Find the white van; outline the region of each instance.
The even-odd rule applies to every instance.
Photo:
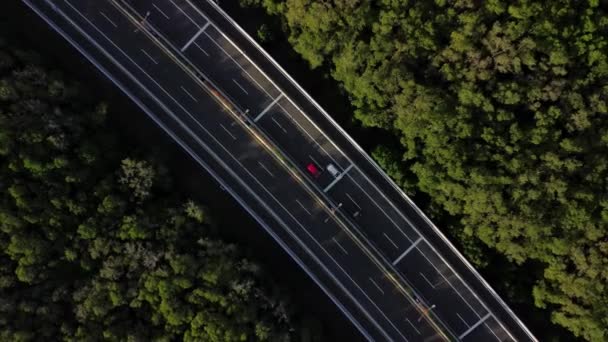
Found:
[[[333,177],[337,178],[340,174],[339,170],[332,164],[328,164],[326,168]]]

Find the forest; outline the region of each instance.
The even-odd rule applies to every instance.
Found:
[[[339,84],[354,109],[352,116],[362,125],[395,137],[395,144],[379,144],[370,151],[376,160],[409,195],[428,198],[431,203],[425,208],[482,271],[498,267],[496,255],[508,261],[501,278],[493,281],[510,303],[531,304],[549,315],[552,322],[569,330],[576,337],[590,341],[608,340],[608,4],[605,0],[506,1],[438,0],[433,1],[353,0],[240,0],[242,5],[262,7],[277,22],[281,32],[271,32],[272,25],[261,25],[257,37],[268,46],[282,34],[310,68],[324,70]]]
[[[264,267],[242,252],[241,246],[223,241],[216,232],[219,228],[206,207],[173,190],[170,172],[163,161],[144,153],[135,146],[124,145],[106,119],[112,107],[94,96],[91,89],[47,64],[44,56],[14,45],[6,35],[0,38],[0,341],[260,341],[319,341],[321,332],[300,322],[284,293],[276,287]]]

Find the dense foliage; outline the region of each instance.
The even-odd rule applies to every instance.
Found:
[[[42,66],[34,54],[10,47],[0,40],[0,341],[58,340],[73,341],[210,341],[291,340],[293,327],[286,304],[267,283],[260,267],[242,256],[235,245],[225,243],[213,237],[205,209],[192,201],[181,201],[172,193],[167,174],[158,163],[139,158],[130,158],[105,123],[106,106],[92,105],[79,85]]]
[[[385,0],[242,0],[243,3],[263,5],[269,13],[279,15],[287,30],[290,44],[314,67],[328,67],[347,92],[356,110],[354,115],[365,125],[385,129],[399,136],[402,146],[399,152],[383,146],[373,154],[407,190],[417,190],[429,194],[435,204],[460,221],[450,229],[465,246],[478,239],[520,265],[531,261],[542,266],[543,270],[535,281],[533,292],[536,306],[551,309],[553,321],[566,327],[576,335],[595,341],[606,341],[608,337],[608,29],[607,1],[602,0],[508,1],[437,0],[433,1]],[[477,254],[473,259],[483,262],[484,255]]]

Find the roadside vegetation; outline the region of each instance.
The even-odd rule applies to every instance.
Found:
[[[181,196],[174,191],[168,170],[161,161],[121,143],[116,132],[105,122],[109,107],[93,96],[87,87],[46,66],[41,56],[14,46],[0,36],[0,341],[178,341],[317,341],[322,338],[318,328],[299,322],[285,297],[261,266],[243,254],[239,246],[221,240],[216,231],[220,229],[209,217],[214,215],[200,204]]]
[[[467,1],[389,1],[241,0],[242,5],[260,6],[279,20],[290,44],[312,68],[325,69],[342,86],[354,108],[353,116],[364,125],[396,137],[398,144],[377,146],[371,154],[407,193],[430,199],[429,211],[449,235],[456,239],[471,261],[490,272],[500,267],[502,276],[494,278],[494,285],[514,304],[535,306],[550,314],[551,321],[570,330],[576,336],[591,341],[608,340],[608,18],[605,1]],[[260,40],[278,39],[265,24],[258,32]]]

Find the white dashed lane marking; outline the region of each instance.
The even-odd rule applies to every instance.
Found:
[[[139,50],[150,59],[153,63],[158,65],[158,62],[149,54],[144,50],[142,49]]]
[[[275,176],[262,162],[258,162],[258,163],[270,176],[274,178]]]
[[[380,286],[371,278],[369,278],[369,279],[382,294],[384,295],[384,292]]]
[[[286,135],[288,133],[286,129],[273,117],[272,120]]]
[[[157,6],[156,4],[152,4],[153,7],[162,15],[168,20],[170,20],[170,17]]]
[[[232,137],[233,140],[237,140],[236,136],[235,136],[222,124],[220,124],[220,125],[227,134],[231,137]]]
[[[99,12],[110,24],[116,28],[119,26],[109,18],[104,12],[100,11]]]
[[[410,326],[418,333],[416,334],[421,335],[421,333],[412,322],[408,319],[405,320],[410,324]]]
[[[399,246],[385,233],[383,233],[383,236],[397,249],[399,249]]]
[[[194,45],[208,57],[211,55],[205,50],[196,42],[194,42],[193,45]]]
[[[246,94],[248,95],[249,94],[241,84],[234,79],[231,80],[238,86],[236,87],[238,87]]]
[[[179,87],[195,102],[198,102],[198,100],[189,92],[182,86]]]
[[[297,199],[295,200],[304,211],[310,216],[312,215],[310,211],[298,200]]]
[[[343,247],[335,237],[332,238],[332,239],[336,244],[342,251],[344,253],[347,255],[348,255],[348,254],[347,250]]]

